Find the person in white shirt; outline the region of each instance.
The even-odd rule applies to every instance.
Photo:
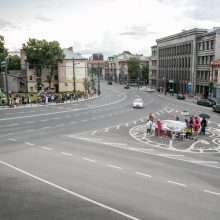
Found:
[[[148,133],[150,133],[153,125],[153,122],[150,120],[148,120],[146,124],[147,132]]]

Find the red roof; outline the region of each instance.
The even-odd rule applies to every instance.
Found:
[[[220,65],[220,59],[218,59],[212,62],[212,65],[217,65],[215,66]]]
[[[90,64],[104,64],[104,61],[102,60],[91,60],[87,62]]]

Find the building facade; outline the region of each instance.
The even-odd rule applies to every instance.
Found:
[[[108,59],[106,63],[108,66],[105,67],[107,68],[106,70],[108,77],[109,80],[112,80],[116,82],[122,82],[130,80],[129,74],[128,71],[128,63],[129,59],[134,58],[136,58],[140,60],[140,70],[144,65],[148,65],[149,63],[149,59],[141,54],[133,54],[128,51],[124,51],[124,52],[118,55],[115,55],[111,57],[108,57]]]
[[[175,92],[190,93],[194,94],[196,93],[207,97],[209,94],[209,88],[211,68],[211,62],[215,59],[219,57],[220,49],[220,29],[213,29],[211,32],[206,29],[196,29],[184,30],[180,33],[159,39],[156,40],[156,45],[151,48],[152,54],[150,64],[150,82],[152,86],[156,86],[157,89],[162,88],[168,92],[171,88]]]
[[[45,91],[61,92],[74,91],[83,91],[85,90],[84,86],[84,82],[87,77],[87,72],[88,66],[87,58],[82,57],[81,55],[73,52],[73,48],[71,47],[67,49],[62,49],[66,57],[61,60],[57,60],[57,68],[55,68],[54,72],[51,76],[50,69],[46,67],[42,68],[41,77],[42,86],[41,86],[40,90]],[[21,53],[21,70],[26,71],[27,81],[27,92],[37,92],[37,80],[38,80],[36,75],[35,70],[32,65],[28,64],[25,60],[26,60],[26,56],[24,51],[22,48]],[[50,76],[52,80],[49,80]]]

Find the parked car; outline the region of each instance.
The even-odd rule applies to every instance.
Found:
[[[220,112],[220,104],[216,104],[215,105],[214,104],[212,108],[214,112]]]
[[[181,93],[178,93],[176,97],[178,98],[176,99],[185,99],[185,94]]]
[[[126,89],[129,89],[130,88],[128,84],[124,85],[125,90]]]
[[[154,92],[154,90],[152,88],[148,87],[147,87],[145,91],[146,92]]]
[[[213,106],[213,103],[207,99],[201,99],[197,101],[198,106],[199,105],[211,107]]]
[[[108,85],[112,85],[112,81],[108,81]]]
[[[206,99],[213,103],[213,105],[216,105],[216,101],[210,98],[208,98]]]
[[[133,108],[143,108],[144,104],[142,99],[138,98],[140,99],[135,99],[133,102]]]

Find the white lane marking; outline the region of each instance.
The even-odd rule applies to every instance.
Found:
[[[110,131],[109,130],[109,128],[107,128],[103,131],[106,132]]]
[[[166,181],[169,183],[181,186],[186,187],[186,185],[184,184],[172,181]]]
[[[87,158],[81,158],[84,160],[92,162],[96,162],[97,161]]]
[[[70,124],[75,124],[77,122],[70,122]]]
[[[57,124],[59,125],[55,125],[58,127],[64,126],[64,124]]]
[[[207,120],[208,124],[211,124],[211,121],[208,120],[208,122]]]
[[[133,124],[137,124],[137,122],[135,121],[133,121]]]
[[[130,219],[133,220],[140,220],[140,219],[127,214],[116,209],[112,208],[109,206],[108,206],[96,201],[89,198],[81,195],[58,185],[44,179],[36,176],[30,173],[18,168],[7,163],[3,161],[0,161],[0,163],[4,164],[4,165],[9,167],[17,171],[35,179],[53,187],[60,190],[72,195],[79,198],[89,202],[106,209],[116,213],[120,215]]]
[[[44,122],[48,121],[48,119],[47,119],[43,119],[39,121]]]
[[[122,170],[121,169],[123,168],[120,167],[109,164],[109,165],[106,166],[113,168]]]
[[[120,127],[120,125],[117,125],[116,129],[119,129]]]
[[[60,152],[63,154],[68,156],[72,156],[73,155],[65,152]]]
[[[34,144],[33,143],[25,142],[23,142],[27,145],[34,146]]]
[[[82,120],[82,122],[87,122],[89,120]]]
[[[17,126],[20,124],[10,124],[12,125],[8,125],[8,127]]]
[[[45,129],[49,129],[51,127],[43,127],[40,129],[44,130]]]
[[[36,129],[29,129],[27,130],[23,131],[25,132],[31,132],[35,130]]]
[[[197,163],[206,163],[217,164],[219,162],[215,161],[192,161],[190,162]]]
[[[7,139],[15,142],[18,140],[10,138],[9,138]]]
[[[52,148],[44,147],[40,147],[43,149],[47,150],[52,151]]]
[[[140,175],[151,178],[152,176],[144,173],[138,172],[134,172],[139,175]]]
[[[55,120],[59,120],[61,118],[52,118]]]
[[[157,154],[160,156],[175,157],[184,157],[186,155],[180,155],[166,154]]]
[[[35,122],[33,121],[29,121],[31,122],[26,122],[26,124],[30,124]]]
[[[93,135],[98,131],[96,130],[92,132],[91,135]]]
[[[203,191],[211,194],[220,196],[220,193],[209,191],[207,190],[203,190]]]
[[[156,113],[154,114],[157,114],[159,117],[160,113],[158,112]]]
[[[65,118],[70,118],[72,116],[65,116]]]
[[[140,119],[141,122],[144,122],[144,119]]]
[[[95,118],[91,118],[92,120],[96,120],[98,118],[93,117]]]
[[[125,124],[128,128],[129,124],[128,123]]]

